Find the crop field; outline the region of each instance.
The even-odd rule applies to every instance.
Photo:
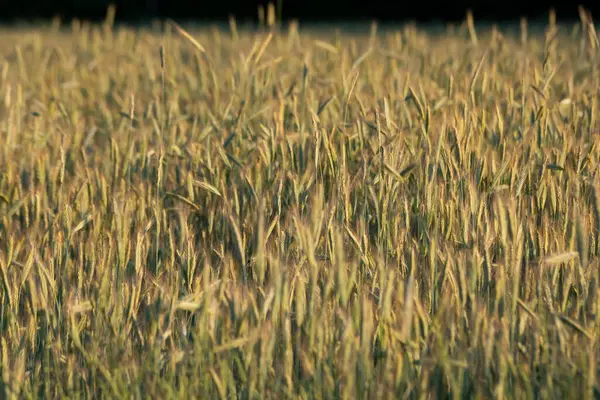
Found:
[[[600,398],[600,42],[590,16],[583,12],[579,21],[559,26],[552,16],[541,25],[479,26],[470,16],[461,24],[429,30],[417,25],[309,28],[299,24],[265,24],[252,29],[234,24],[193,28],[166,21],[153,28],[118,27],[111,22],[1,28],[0,46],[0,398],[203,398],[277,399]]]

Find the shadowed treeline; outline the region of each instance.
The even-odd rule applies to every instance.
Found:
[[[465,0],[426,2],[392,2],[385,0],[351,0],[347,1],[297,0],[275,0],[282,19],[299,18],[304,20],[325,19],[353,19],[404,20],[408,19],[425,20],[435,19],[448,20],[458,20],[463,19],[467,9],[471,9],[477,19],[503,20],[524,17],[532,19],[544,18],[551,8],[556,9],[558,19],[572,19],[578,17],[577,5],[583,5],[594,14],[598,7],[595,1],[559,1],[527,2],[519,0]],[[1,18],[5,19],[24,18],[48,18],[58,15],[66,19],[76,18],[97,19],[103,18],[110,3],[117,5],[117,20],[130,20],[166,17],[192,19],[226,19],[230,14],[242,19],[257,19],[259,6],[267,7],[268,0],[235,0],[215,2],[199,2],[187,0],[90,0],[31,0],[27,1],[4,2]]]

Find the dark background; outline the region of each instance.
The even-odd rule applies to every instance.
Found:
[[[593,17],[600,12],[600,0],[563,1],[493,0],[456,0],[452,1],[428,0],[395,1],[390,0],[282,0],[282,20],[297,19],[307,22],[329,20],[346,21],[377,20],[383,22],[397,22],[409,20],[420,22],[435,21],[457,22],[464,19],[467,9],[472,9],[476,21],[506,21],[517,20],[522,17],[535,20],[548,20],[548,10],[555,8],[558,21],[575,20],[579,18],[578,5],[582,5],[591,12]],[[268,1],[247,0],[50,0],[0,0],[0,18],[3,22],[28,21],[39,19],[48,19],[58,15],[65,21],[75,18],[91,20],[103,20],[108,6],[112,1],[117,7],[116,22],[133,23],[156,18],[172,18],[182,21],[197,20],[226,21],[231,14],[241,21],[257,21],[258,7],[261,3],[265,8]]]

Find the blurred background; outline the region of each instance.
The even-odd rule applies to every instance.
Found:
[[[531,20],[547,20],[549,9],[554,8],[559,21],[579,19],[578,5],[583,6],[595,16],[600,10],[600,0],[576,1],[478,0],[413,0],[409,1],[377,0],[272,0],[276,6],[278,17],[283,20],[297,19],[304,21],[342,20],[347,21],[376,20],[383,22],[399,22],[409,20],[421,22],[433,21],[457,22],[464,19],[468,9],[472,10],[476,21],[487,20],[497,22],[516,20],[524,16]],[[47,19],[58,15],[64,20],[75,18],[94,20],[102,20],[110,3],[116,5],[116,22],[133,22],[158,18],[175,18],[179,20],[221,20],[226,21],[231,14],[239,21],[258,21],[259,6],[267,7],[268,1],[246,0],[67,0],[0,0],[0,18],[5,22],[24,20]]]

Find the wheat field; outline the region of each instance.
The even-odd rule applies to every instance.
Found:
[[[167,21],[154,28],[117,27],[109,17],[102,25],[76,21],[69,25],[3,28],[0,38],[0,272],[1,397],[6,398],[203,398],[278,399],[599,398],[600,262],[599,100],[600,86],[600,46],[593,22],[584,12],[580,21],[560,26],[552,17],[541,27],[522,25],[516,29],[477,25],[470,16],[461,24],[434,32],[411,24],[394,27],[365,26],[363,31],[270,24],[254,29],[235,26],[186,28]]]

